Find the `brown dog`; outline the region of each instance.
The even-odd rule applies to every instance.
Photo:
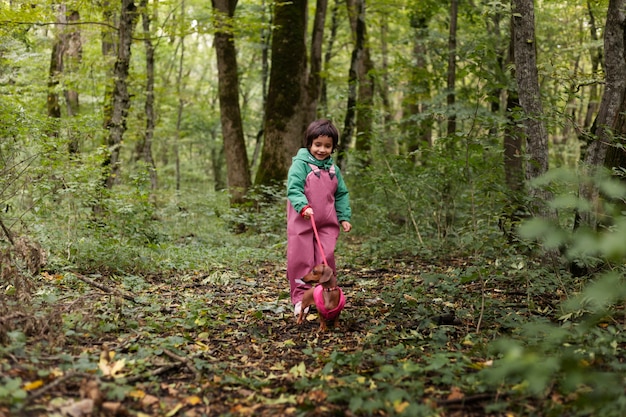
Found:
[[[330,327],[336,326],[338,321],[339,315],[345,304],[345,297],[341,289],[337,285],[337,278],[330,266],[323,264],[315,266],[310,273],[303,277],[301,280],[307,283],[318,283],[318,285],[305,291],[303,296],[301,310],[296,324],[300,324],[303,322],[306,309],[311,305],[315,305],[320,319],[320,331],[326,331]]]

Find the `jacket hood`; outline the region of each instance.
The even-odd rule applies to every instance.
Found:
[[[307,163],[311,163],[319,167],[320,169],[327,170],[334,164],[334,162],[331,156],[321,161],[317,159],[311,154],[307,148],[300,148],[297,153],[293,158],[294,161],[299,160],[303,161]]]

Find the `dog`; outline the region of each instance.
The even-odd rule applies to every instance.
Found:
[[[302,281],[311,284],[315,283],[319,284],[305,291],[302,301],[302,307],[297,322],[298,325],[302,324],[307,308],[312,305],[315,305],[320,319],[320,325],[319,330],[322,332],[326,331],[331,327],[336,327],[338,322],[339,316],[341,311],[345,305],[345,297],[341,288],[337,286],[337,277],[330,266],[323,264],[318,264],[310,272],[302,278]]]

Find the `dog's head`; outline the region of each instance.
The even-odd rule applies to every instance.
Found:
[[[313,282],[322,284],[327,282],[331,280],[333,273],[332,268],[327,265],[323,264],[319,264],[314,267],[311,272],[302,278],[303,281],[309,283],[313,283]]]

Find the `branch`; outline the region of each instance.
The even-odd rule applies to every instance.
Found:
[[[78,273],[74,272],[73,274],[79,279],[84,282],[103,291],[107,293],[116,295],[121,297],[136,304],[145,305],[149,305],[146,303],[140,302],[136,300],[131,296],[120,291],[116,289],[108,287],[102,284],[96,282]]]
[[[199,372],[194,366],[188,358],[184,357],[182,357],[174,353],[167,349],[163,349],[163,352],[169,357],[179,361],[179,362],[184,363],[187,368],[190,369],[195,376],[197,381],[198,380],[199,380],[201,376]]]

